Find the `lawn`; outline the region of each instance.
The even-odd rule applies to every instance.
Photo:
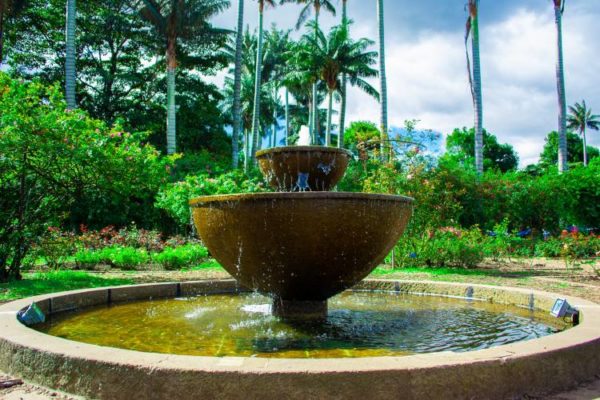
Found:
[[[72,290],[88,288],[123,285],[135,283],[133,279],[106,277],[101,275],[78,271],[61,270],[61,271],[28,273],[24,275],[24,279],[19,281],[14,281],[0,284],[0,302],[8,301],[42,294]]]

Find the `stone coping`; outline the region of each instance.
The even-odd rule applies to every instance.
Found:
[[[399,357],[382,357],[334,359],[278,359],[231,357],[216,358],[147,353],[99,346],[71,341],[41,333],[18,323],[16,313],[34,301],[47,313],[55,313],[97,305],[127,301],[242,291],[233,280],[220,281],[150,284],[65,292],[20,300],[0,306],[0,369],[43,385],[92,398],[118,399],[146,398],[150,399],[179,398],[183,392],[187,398],[286,398],[393,399],[397,398],[416,399],[508,398],[526,395],[539,395],[569,388],[600,373],[600,305],[578,298],[566,296],[569,303],[581,311],[581,322],[579,326],[543,338],[464,353],[443,352]],[[556,299],[564,296],[528,289],[423,281],[367,280],[354,289],[363,290],[379,290],[464,297],[525,307],[549,310]]]
[[[308,153],[312,152],[331,153],[343,154],[350,158],[353,156],[352,152],[348,150],[335,147],[319,146],[278,146],[280,147],[275,147],[257,151],[256,154],[256,158],[259,159],[273,154],[282,153]]]
[[[275,192],[253,193],[202,196],[189,201],[190,207],[201,207],[207,204],[246,201],[264,201],[281,200],[285,201],[296,200],[347,200],[354,201],[358,200],[369,201],[388,201],[402,203],[412,204],[415,200],[409,197],[397,195],[375,194],[348,192],[330,192],[309,191],[305,192]]]

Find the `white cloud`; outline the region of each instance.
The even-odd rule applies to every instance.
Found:
[[[503,21],[482,28],[481,35],[485,127],[502,141],[513,145],[521,157],[521,166],[536,162],[543,146],[545,135],[557,127],[557,105],[555,73],[556,50],[555,45],[555,29],[552,10],[540,13],[520,9]],[[430,33],[410,42],[398,42],[388,38],[387,68],[389,81],[389,102],[390,124],[400,126],[406,118],[421,119],[420,127],[448,133],[455,127],[472,126],[473,115],[465,64],[463,32],[457,30],[453,33]],[[591,38],[600,36],[600,28],[589,11],[575,9],[566,11],[564,19],[564,42],[568,104],[585,98],[590,106],[600,112],[600,95],[597,91],[597,73],[600,69],[600,47]],[[350,119],[367,119],[379,121],[378,103],[353,90],[349,108]],[[600,145],[600,134],[590,133],[590,144]]]
[[[482,20],[481,39],[484,109],[484,126],[502,141],[512,144],[519,153],[523,166],[537,161],[543,146],[545,134],[557,128],[557,103],[555,73],[556,48],[553,10],[549,1],[547,7],[534,9],[515,7],[513,13]],[[387,20],[386,39],[390,126],[402,126],[405,119],[421,119],[419,127],[449,133],[454,127],[472,126],[473,116],[471,99],[466,72],[462,21],[456,20],[456,30],[437,29],[435,21],[426,28],[417,25],[411,29],[411,36],[406,35],[407,27],[398,27],[393,20]],[[585,99],[596,113],[600,113],[600,92],[598,88],[598,72],[600,68],[600,43],[593,38],[600,37],[600,2],[595,0],[581,1],[567,6],[563,24],[567,100],[569,104]],[[377,102],[361,92],[351,88],[348,112],[349,121],[363,119],[377,122],[379,118],[379,106]],[[351,13],[351,17],[356,21],[351,31],[355,37],[376,37],[377,30],[375,10]],[[293,26],[299,11],[298,7],[287,6],[277,10],[267,10],[265,25],[277,22],[279,27]],[[252,27],[256,24],[256,3],[246,0],[246,16]],[[220,25],[229,27],[234,22],[235,6],[219,19]],[[600,147],[600,133],[590,132],[589,143]],[[337,20],[325,15],[321,21],[326,28]],[[378,80],[371,82],[378,88]],[[423,7],[416,3],[410,7]],[[424,9],[411,12],[428,12]]]

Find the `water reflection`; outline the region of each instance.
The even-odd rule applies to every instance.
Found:
[[[321,321],[284,321],[270,315],[270,299],[256,294],[203,296],[194,298],[148,301],[91,309],[77,314],[67,314],[54,318],[39,328],[43,332],[77,341],[142,351],[192,355],[320,358],[401,355],[442,351],[469,351],[541,337],[565,328],[544,315],[523,309],[463,300],[428,296],[399,295],[390,293],[346,292],[330,300],[328,318]]]

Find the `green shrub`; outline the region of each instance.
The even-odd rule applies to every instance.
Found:
[[[81,250],[75,254],[75,261],[78,266],[85,269],[90,269],[100,264],[105,264],[114,267],[126,270],[130,270],[150,262],[151,258],[146,249],[138,249],[130,247],[113,246],[97,250]]]
[[[148,135],[140,133],[126,133],[119,125],[111,128],[101,121],[91,118],[82,110],[67,110],[60,85],[48,87],[36,81],[27,83],[10,77],[0,71],[0,222],[0,281],[20,277],[20,267],[27,254],[41,239],[49,227],[72,223],[76,226],[82,221],[100,223],[109,218],[111,223],[123,225],[135,220],[147,219],[158,188],[168,180],[168,167],[174,162],[173,158],[162,157],[157,150],[145,143]]]
[[[246,175],[241,171],[237,170],[212,178],[209,174],[204,174],[196,176],[189,176],[183,181],[167,185],[162,189],[158,196],[155,206],[166,211],[172,217],[176,220],[184,230],[190,222],[190,210],[189,201],[195,197],[207,195],[262,192],[267,190],[266,189],[261,176],[255,170],[251,176]]]
[[[566,257],[572,259],[579,259],[600,257],[600,237],[592,235],[584,235],[576,233],[572,234],[563,233],[562,237],[551,238],[537,243],[535,249],[535,255],[539,257],[548,257],[552,258],[561,257]]]
[[[485,254],[482,248],[481,243],[483,237],[480,231],[476,229],[464,232],[452,228],[449,228],[435,232],[431,232],[416,236],[409,236],[402,239],[396,247],[397,260],[400,267],[454,267],[471,268],[476,266],[484,260]]]
[[[204,246],[198,245],[186,245],[174,248],[166,248],[160,253],[154,254],[152,258],[155,263],[159,263],[167,270],[176,270],[195,265],[200,263],[208,257],[208,251]]]

